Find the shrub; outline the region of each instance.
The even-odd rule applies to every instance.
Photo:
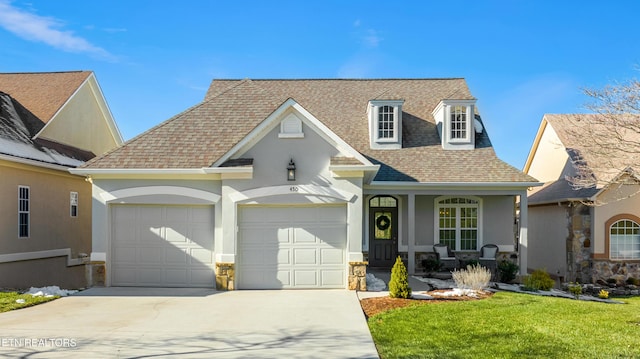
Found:
[[[497,269],[499,274],[499,280],[505,283],[508,283],[516,279],[517,274],[519,269],[518,265],[511,261],[503,260],[498,263]]]
[[[575,299],[579,299],[579,297],[582,293],[582,291],[583,289],[581,284],[579,283],[569,283],[568,288],[569,292],[573,294],[575,298]]]
[[[537,269],[532,274],[525,277],[523,282],[525,290],[534,291],[542,290],[547,291],[553,288],[555,282],[545,270]]]
[[[452,275],[453,279],[457,287],[463,289],[470,289],[474,290],[479,291],[487,287],[491,278],[491,272],[486,268],[482,266],[478,265],[468,265],[466,270],[453,270]]]
[[[393,298],[407,298],[411,297],[411,289],[408,283],[408,275],[407,270],[404,264],[399,255],[392,269],[390,282],[389,283],[389,296]]]
[[[598,294],[598,297],[602,299],[608,299],[609,297],[609,292],[603,289],[602,288]]]
[[[423,267],[425,272],[430,273],[434,272],[438,272],[442,269],[443,265],[438,259],[429,258],[422,261]]]

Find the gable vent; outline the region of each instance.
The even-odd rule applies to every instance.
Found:
[[[280,125],[280,129],[279,138],[303,138],[304,134],[302,130],[302,122],[295,114],[291,114],[281,121]]]

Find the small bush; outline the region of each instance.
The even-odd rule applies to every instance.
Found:
[[[579,283],[569,283],[568,288],[569,292],[573,294],[575,298],[575,299],[579,299],[579,297],[582,293],[583,289],[581,284]]]
[[[629,277],[626,281],[627,284],[631,285],[640,286],[640,279],[632,277]]]
[[[427,273],[438,272],[442,269],[443,265],[438,259],[429,258],[422,261],[423,267],[425,272]]]
[[[608,299],[609,297],[609,292],[603,289],[602,288],[598,294],[598,297],[601,299]]]
[[[391,278],[389,284],[389,296],[392,298],[411,298],[411,289],[408,283],[408,275],[407,270],[404,264],[399,255],[392,269]]]
[[[546,271],[540,269],[533,272],[532,274],[525,277],[523,282],[525,290],[534,291],[542,290],[547,291],[554,287],[555,282]]]
[[[498,263],[497,269],[499,274],[499,280],[505,283],[508,283],[516,279],[517,274],[519,270],[519,266],[511,261],[503,260]]]
[[[482,290],[487,287],[491,278],[491,272],[486,268],[482,266],[478,265],[468,265],[466,270],[456,270],[452,272],[452,276],[455,283],[458,288],[465,289],[470,289],[478,291]]]

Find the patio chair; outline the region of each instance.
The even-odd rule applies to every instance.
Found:
[[[498,246],[494,244],[487,244],[482,246],[480,250],[479,264],[489,269],[492,275],[492,279],[495,279],[496,272],[497,266],[497,257],[499,250]]]
[[[440,263],[442,263],[443,269],[452,270],[458,268],[458,260],[451,251],[448,245],[444,244],[436,244],[432,247]]]

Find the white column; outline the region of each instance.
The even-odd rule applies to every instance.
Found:
[[[415,194],[411,193],[408,196],[408,260],[408,267],[407,269],[409,274],[415,274],[415,251],[414,247],[415,243]]]
[[[528,263],[527,259],[528,245],[528,207],[527,190],[525,189],[520,195],[520,203],[519,222],[520,226],[519,239],[519,246],[520,275],[527,275],[527,269]]]

